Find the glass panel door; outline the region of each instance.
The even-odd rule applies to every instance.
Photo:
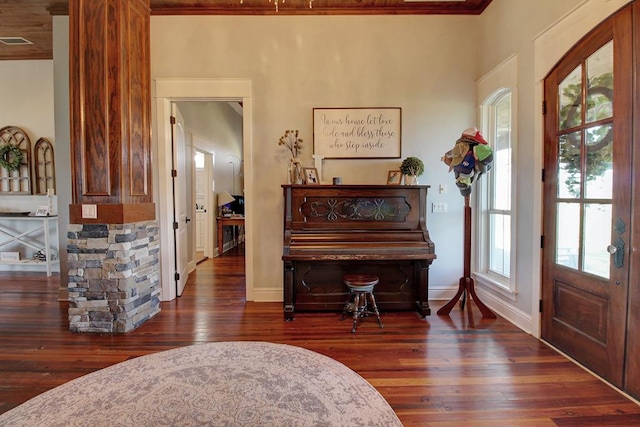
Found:
[[[555,244],[556,264],[609,279],[610,255],[606,250],[611,237],[613,168],[612,156],[613,126],[613,41],[610,41],[591,55],[565,77],[558,87],[559,127],[557,134],[558,153],[557,220],[558,225]]]
[[[544,228],[542,302],[542,337],[619,387],[623,383],[628,290],[631,204],[631,176],[632,104],[628,101],[633,89],[633,72],[628,59],[633,57],[630,39],[632,15],[629,8],[609,18],[572,48],[545,79],[545,100],[547,107],[545,118],[545,174],[543,216]]]

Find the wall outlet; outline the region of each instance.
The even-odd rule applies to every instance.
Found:
[[[83,204],[82,207],[82,218],[89,219],[97,219],[97,205],[93,204]]]
[[[432,206],[432,212],[435,213],[446,213],[447,211],[447,203],[442,202],[440,203],[433,203]]]

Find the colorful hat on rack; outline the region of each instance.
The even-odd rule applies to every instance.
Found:
[[[443,162],[449,166],[449,171],[453,170],[456,178],[456,185],[463,196],[469,196],[471,192],[471,187],[474,181],[478,179],[480,175],[490,170],[493,159],[493,154],[492,149],[477,128],[473,127],[464,130],[452,149],[446,152],[442,158]]]
[[[481,144],[486,145],[488,144],[480,132],[477,128],[473,127],[474,128],[468,128],[463,131],[462,134],[463,137],[467,137],[472,139],[477,143]]]

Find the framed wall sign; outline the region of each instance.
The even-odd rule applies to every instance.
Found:
[[[330,158],[401,158],[401,108],[313,108],[314,154]]]
[[[34,215],[37,216],[48,216],[49,214],[49,207],[47,206],[38,206],[36,210]]]

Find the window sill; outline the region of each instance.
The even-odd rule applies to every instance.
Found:
[[[498,280],[496,277],[483,273],[479,273],[474,273],[476,283],[482,285],[482,287],[486,288],[505,297],[512,301],[517,301],[517,292],[509,288],[509,283],[507,282]]]

